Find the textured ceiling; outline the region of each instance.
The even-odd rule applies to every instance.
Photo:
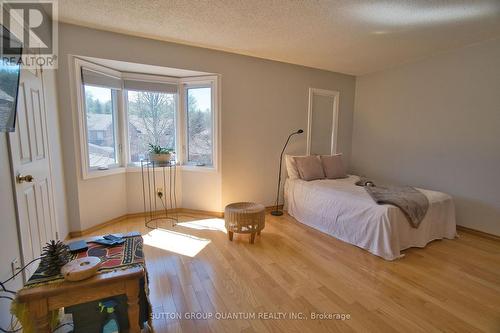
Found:
[[[500,37],[500,0],[405,0],[380,1],[370,0],[212,0],[208,1],[196,0],[59,0],[59,20],[64,22],[134,35],[221,50],[356,75],[369,73],[491,38]]]

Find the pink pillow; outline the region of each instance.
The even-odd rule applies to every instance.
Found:
[[[297,169],[299,173],[301,179],[308,181],[317,179],[321,179],[325,178],[325,176],[320,158],[317,156],[306,156],[304,157],[294,157],[296,164]]]
[[[326,178],[333,179],[346,178],[347,174],[346,169],[343,163],[342,154],[338,154],[334,155],[321,155],[321,161]]]

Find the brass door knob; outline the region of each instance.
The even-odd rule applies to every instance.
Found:
[[[32,175],[28,175],[22,176],[20,174],[16,176],[16,180],[18,183],[29,182],[29,183],[33,182],[34,178]]]

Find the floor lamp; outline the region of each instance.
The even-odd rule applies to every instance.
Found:
[[[303,133],[303,129],[300,129],[295,132],[291,133],[288,137],[283,148],[280,156],[279,171],[278,179],[277,194],[276,199],[275,210],[271,211],[271,215],[278,216],[279,216],[283,215],[283,211],[279,209],[278,205],[280,188],[281,179],[281,175],[283,155],[290,139],[293,135]]]

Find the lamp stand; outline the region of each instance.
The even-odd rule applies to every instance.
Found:
[[[283,215],[283,211],[279,209],[279,197],[282,169],[282,165],[283,155],[290,139],[293,135],[303,133],[303,129],[299,129],[299,130],[290,134],[287,139],[283,148],[280,157],[279,170],[278,179],[277,192],[276,199],[275,208],[272,212],[271,210],[271,215],[276,216],[281,216]]]

